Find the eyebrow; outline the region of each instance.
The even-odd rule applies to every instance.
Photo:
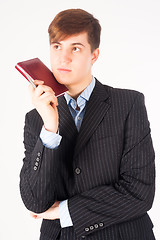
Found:
[[[70,44],[73,46],[78,45],[85,47],[86,46],[81,43],[77,42],[78,43],[74,43]],[[63,45],[61,43],[56,41],[52,41],[51,44],[56,44]]]
[[[76,45],[80,45],[84,47],[86,47],[81,43],[73,43],[71,44],[72,46]]]

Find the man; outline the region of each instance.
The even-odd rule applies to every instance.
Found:
[[[52,71],[58,81],[67,86],[68,92],[57,99],[52,89],[44,85],[42,81],[34,81],[39,86],[35,89],[30,85],[30,90],[33,103],[36,108],[26,115],[24,133],[25,157],[20,176],[20,183],[21,195],[25,205],[31,212],[31,217],[43,219],[40,240],[63,239],[73,240],[78,239],[101,240],[105,239],[114,240],[151,240],[155,239],[152,229],[153,225],[147,213],[153,204],[155,175],[154,154],[143,94],[135,91],[114,88],[103,85],[91,75],[92,65],[98,60],[101,27],[97,19],[87,12],[80,9],[71,9],[60,12],[51,23],[49,28],[51,64]]]

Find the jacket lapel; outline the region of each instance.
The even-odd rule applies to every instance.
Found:
[[[64,136],[70,139],[71,138],[72,138],[76,135],[74,134],[78,134],[77,127],[76,129],[75,123],[71,114],[68,107],[65,99],[64,96],[62,96],[58,98],[58,103],[59,103],[58,107],[59,117],[59,131],[60,135]]]
[[[86,106],[86,110],[81,127],[79,132],[75,149],[75,156],[79,153],[82,148],[87,142],[99,124],[102,120],[105,115],[109,109],[110,107],[110,100],[109,95],[107,91],[103,85],[98,81],[96,81],[96,85]]]

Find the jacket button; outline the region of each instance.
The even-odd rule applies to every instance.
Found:
[[[104,226],[104,223],[100,222],[102,223],[99,223],[99,226],[102,227]]]
[[[85,231],[88,232],[89,230],[89,228],[85,228]]]
[[[37,167],[35,165],[34,168],[35,172],[37,169]]]
[[[94,226],[90,226],[90,230],[93,230],[94,228]]]
[[[96,224],[93,226],[97,229],[99,227],[98,224]]]
[[[38,158],[37,156],[36,161],[38,161],[39,163],[40,160],[39,156]]]
[[[80,168],[76,168],[75,171],[75,172],[78,176],[81,172],[81,169]]]
[[[41,152],[38,152],[37,155],[39,158],[41,156]]]

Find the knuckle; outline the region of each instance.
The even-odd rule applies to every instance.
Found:
[[[43,89],[43,86],[42,85],[38,85],[35,91],[38,90],[36,91],[41,90]]]

